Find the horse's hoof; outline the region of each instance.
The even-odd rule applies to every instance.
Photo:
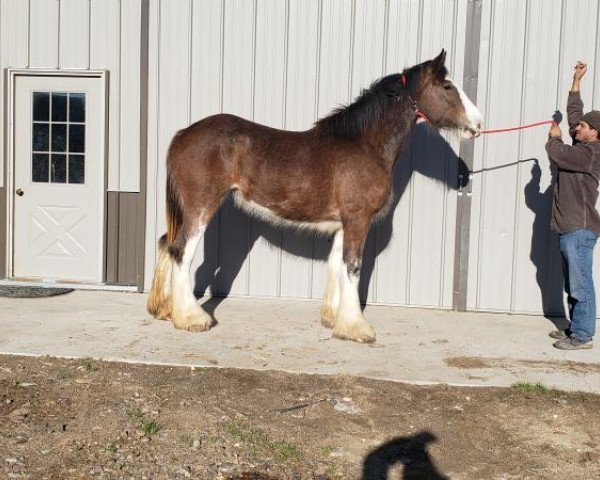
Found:
[[[174,323],[175,329],[186,330],[192,332],[201,332],[208,331],[211,327],[212,323],[198,322],[184,322],[180,323]]]
[[[336,323],[335,318],[336,317],[335,312],[328,304],[324,303],[321,307],[320,314],[321,319],[321,323],[324,327],[329,328],[334,328]]]
[[[174,318],[173,321],[175,328],[182,330],[186,330],[192,332],[202,332],[207,331],[211,328],[213,324],[213,320],[210,316],[203,312],[203,314],[199,315],[188,315],[181,318]]]
[[[376,335],[372,326],[365,322],[345,328],[336,328],[333,332],[333,337],[336,338],[346,340],[351,340],[360,343],[374,343],[376,339]]]
[[[330,329],[334,327],[334,321],[332,318],[324,317],[326,316],[321,316],[321,324],[325,327]]]
[[[170,320],[171,316],[171,313],[170,309],[162,308],[161,308],[154,314],[153,315],[155,319],[162,320]]]

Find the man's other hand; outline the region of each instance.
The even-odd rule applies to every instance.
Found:
[[[552,125],[550,129],[549,134],[550,138],[560,138],[562,137],[562,133],[560,127],[557,126],[559,125]]]

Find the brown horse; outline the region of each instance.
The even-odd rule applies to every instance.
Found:
[[[232,191],[237,204],[248,213],[281,225],[311,229],[335,235],[328,261],[328,279],[321,312],[322,324],[333,329],[333,337],[373,343],[376,333],[363,317],[359,302],[358,287],[364,243],[373,220],[384,215],[391,202],[393,168],[411,129],[421,115],[435,127],[461,131],[467,139],[479,134],[481,115],[464,93],[448,80],[444,50],[436,58],[378,80],[353,103],[317,121],[312,129],[298,132],[273,129],[232,115],[220,114],[208,117],[178,132],[171,142],[167,160],[167,232],[158,243],[160,252],[147,309],[156,318],[171,319],[176,328],[197,331],[209,330],[213,318],[199,306],[192,292],[189,269],[195,252],[209,222],[228,193]]]

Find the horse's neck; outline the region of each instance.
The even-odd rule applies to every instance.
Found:
[[[388,169],[392,169],[415,123],[416,115],[409,106],[400,106],[388,110],[381,120],[377,124],[373,125],[363,133],[363,141],[369,143],[383,161]]]

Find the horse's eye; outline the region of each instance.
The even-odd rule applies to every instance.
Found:
[[[453,86],[452,85],[450,82],[444,82],[443,88],[447,90],[451,90]]]

